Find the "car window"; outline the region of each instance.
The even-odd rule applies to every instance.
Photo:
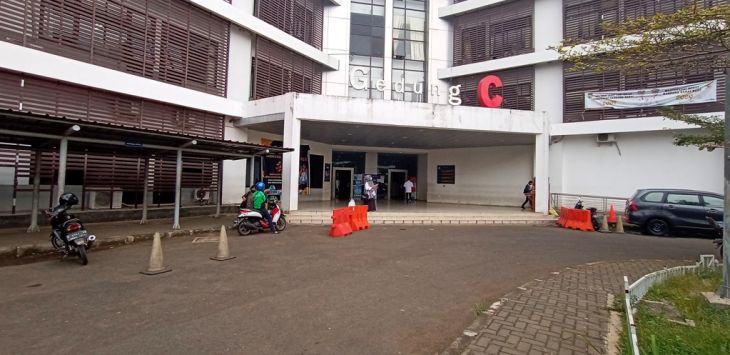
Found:
[[[642,199],[647,202],[662,202],[663,197],[664,193],[662,192],[650,192],[645,195]]]
[[[699,195],[690,194],[686,194],[668,193],[667,196],[667,203],[674,204],[688,205],[695,206],[700,206]]]
[[[723,208],[724,206],[724,201],[723,199],[712,196],[707,195],[703,195],[704,206],[712,208]]]

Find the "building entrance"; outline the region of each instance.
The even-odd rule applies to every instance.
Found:
[[[394,200],[399,201],[405,200],[405,192],[403,186],[407,178],[408,170],[402,169],[388,169],[388,193],[387,195],[389,200]]]
[[[334,200],[339,200],[348,201],[353,198],[353,186],[354,168],[333,168],[334,174],[332,190],[332,196]]]

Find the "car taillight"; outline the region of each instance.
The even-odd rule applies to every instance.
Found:
[[[628,211],[630,212],[634,212],[639,210],[638,206],[634,200],[630,200],[628,206]]]
[[[68,225],[66,231],[69,232],[73,232],[78,230],[81,229],[81,225],[77,223],[73,223]]]

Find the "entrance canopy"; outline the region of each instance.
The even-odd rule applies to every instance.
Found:
[[[187,156],[208,157],[216,157],[220,159],[241,159],[256,155],[281,154],[293,150],[288,148],[272,147],[254,144],[198,137],[148,129],[101,123],[89,122],[4,110],[0,110],[0,142],[8,143],[25,144],[34,147],[47,146],[50,141],[59,141],[64,137],[68,137],[68,150],[106,150],[112,148],[119,152],[128,152],[136,155],[164,151],[175,151],[180,150]]]

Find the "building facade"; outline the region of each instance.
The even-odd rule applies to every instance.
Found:
[[[281,157],[254,156],[221,162],[197,156],[183,159],[183,202],[194,203],[196,189],[217,190],[223,203],[236,203],[250,182],[262,179],[283,189],[283,207],[293,210],[308,202],[358,197],[362,174],[375,174],[381,183],[380,199],[402,199],[402,181],[415,177],[417,199],[433,202],[519,206],[525,182],[536,179],[536,211],[547,212],[549,192],[625,197],[642,187],[693,188],[722,193],[722,154],[673,145],[673,133],[694,131],[691,127],[659,118],[655,108],[586,108],[585,93],[656,89],[711,82],[717,87],[712,100],[676,106],[684,112],[722,115],[725,97],[722,72],[668,69],[638,74],[573,72],[550,47],[570,38],[586,42],[602,38],[601,21],[620,21],[661,12],[670,13],[688,4],[683,0],[273,0],[114,0],[1,0],[0,13],[0,110],[136,127],[186,136],[293,148]],[[118,194],[112,208],[137,207],[145,184],[154,192],[151,203],[169,203],[174,193],[168,156],[156,156],[142,164],[140,156],[99,151],[70,153],[67,183],[94,202],[93,192]],[[52,191],[51,181],[59,174],[53,149],[41,152],[15,143],[0,145],[0,194],[22,201],[32,183],[30,166],[41,156],[42,184]],[[479,87],[485,77],[497,78],[499,85]],[[27,210],[28,202],[17,202],[17,210]],[[704,6],[725,1],[702,0]],[[111,163],[116,173],[105,175]]]

